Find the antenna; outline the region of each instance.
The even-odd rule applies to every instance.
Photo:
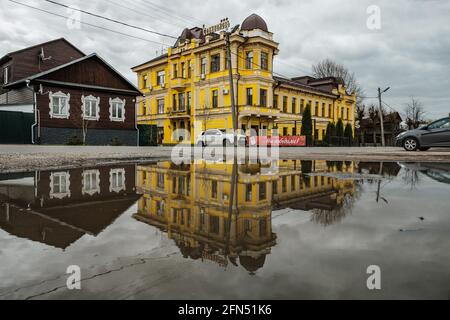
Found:
[[[44,48],[42,47],[41,46],[41,51],[39,55],[39,59],[40,57],[41,61],[44,61],[52,59],[52,56],[46,57],[45,56]]]

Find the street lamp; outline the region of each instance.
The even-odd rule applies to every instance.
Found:
[[[382,91],[381,88],[378,88],[379,109],[380,124],[381,130],[382,146],[385,147],[385,143],[384,128],[383,118],[382,107],[382,98],[381,100],[382,93],[388,92],[387,91],[391,88],[389,87],[388,87]]]

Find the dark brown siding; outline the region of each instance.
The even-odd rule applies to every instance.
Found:
[[[43,127],[66,128],[82,128],[82,102],[81,97],[91,95],[96,97],[100,97],[100,117],[99,121],[89,121],[88,128],[96,129],[127,129],[125,130],[135,129],[135,101],[136,97],[132,96],[128,96],[89,90],[82,90],[57,87],[44,86],[44,94],[37,94],[36,98],[40,116],[40,125]],[[49,92],[55,93],[60,91],[65,94],[70,93],[70,115],[69,119],[60,119],[50,118],[50,103]],[[109,99],[118,98],[126,100],[125,105],[125,122],[116,122],[110,120],[109,105]]]
[[[93,85],[117,89],[134,90],[129,83],[120,77],[103,63],[96,57],[90,58],[57,71],[43,77],[41,79],[53,80],[88,85]]]
[[[33,102],[33,92],[28,88],[24,87],[24,88],[16,90],[12,90],[3,94],[0,95],[0,104],[32,104]]]
[[[60,40],[52,42],[24,50],[17,53],[12,53],[11,56],[13,58],[11,72],[12,73],[10,81],[13,82],[24,78],[53,68],[58,66],[83,57],[84,55],[64,40]],[[45,56],[53,58],[40,62],[39,55],[41,51],[41,48],[44,48]]]

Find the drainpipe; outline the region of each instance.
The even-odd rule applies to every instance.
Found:
[[[33,125],[32,123],[31,130],[31,136],[32,144],[35,144],[35,137],[34,130],[38,123],[38,113],[36,101],[36,93],[34,89],[35,88],[30,87],[30,80],[26,80],[26,85],[28,89],[32,91],[33,97],[33,109],[35,117],[35,121]],[[38,130],[38,140],[40,137],[40,130]]]
[[[236,114],[238,125],[239,123],[239,82],[241,78],[241,74],[239,72],[239,50],[249,39],[249,37],[245,37],[243,42],[242,43],[238,45],[236,54],[237,60],[236,70],[238,77],[236,81],[236,103],[237,107]]]

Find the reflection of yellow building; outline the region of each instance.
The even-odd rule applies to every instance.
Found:
[[[336,167],[324,161],[278,161],[280,172],[275,175],[261,173],[264,168],[260,165],[239,165],[237,173],[237,206],[230,211],[230,197],[233,169],[233,165],[228,163],[210,163],[203,161],[195,164],[177,166],[168,162],[162,162],[155,165],[138,167],[137,178],[138,192],[143,194],[135,218],[141,221],[157,227],[166,232],[176,243],[185,257],[208,259],[223,265],[228,263],[227,257],[232,261],[239,257],[239,262],[252,272],[261,267],[275,242],[276,237],[272,232],[272,208],[295,207],[300,202],[306,207],[302,210],[319,209],[333,210],[342,205],[345,195],[354,193],[354,186],[353,182],[327,177],[323,174],[337,171]],[[343,166],[343,171],[353,171],[353,165]],[[304,174],[311,172],[312,176]]]
[[[181,139],[176,129],[187,129],[191,134],[191,143],[201,130],[215,128],[229,130],[232,126],[230,90],[225,50],[226,44],[225,32],[215,33],[205,36],[202,28],[193,28],[184,30],[174,46],[169,48],[167,53],[133,68],[138,77],[139,86],[145,97],[138,105],[138,124],[158,126],[158,143],[173,144]],[[248,132],[253,128],[260,135],[271,135],[274,128],[278,128],[280,135],[300,135],[302,113],[307,104],[311,107],[317,138],[322,139],[328,122],[340,119],[354,126],[355,96],[348,94],[340,82],[333,78],[317,79],[309,77],[300,77],[289,79],[273,76],[273,65],[274,57],[278,52],[278,46],[263,19],[256,15],[250,15],[230,37],[232,55],[231,59],[235,92],[237,98],[238,128]]]

